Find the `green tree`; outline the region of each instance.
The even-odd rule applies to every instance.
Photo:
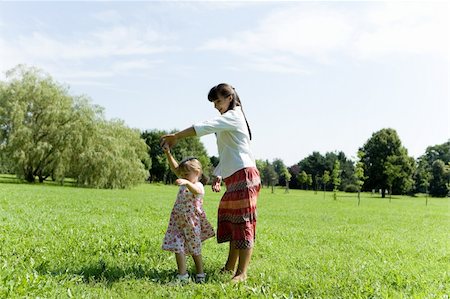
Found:
[[[333,188],[333,192],[334,200],[337,200],[337,192],[341,183],[341,181],[340,174],[341,176],[340,164],[339,160],[335,160],[331,177],[332,178]]]
[[[307,183],[308,178],[308,174],[304,171],[301,171],[298,176],[298,181],[302,189],[306,189],[305,186]]]
[[[307,179],[306,183],[308,187],[308,191],[309,189],[312,185],[313,183],[313,179],[311,174],[309,174],[307,175]]]
[[[1,85],[0,94],[0,102],[1,142],[4,152],[14,163],[15,167],[14,172],[29,182],[34,182],[37,176],[41,182],[51,175],[55,166],[63,158],[71,144],[71,136],[68,132],[73,130],[74,115],[72,107],[73,101],[69,95],[66,88],[58,84],[49,76],[34,68],[28,68],[22,65],[6,72],[6,81]]]
[[[92,133],[92,137],[88,140],[86,149],[77,156],[78,161],[74,171],[77,175],[76,180],[79,185],[100,188],[125,188],[129,186],[144,182],[147,177],[147,171],[144,165],[149,165],[146,144],[140,137],[140,132],[129,128],[119,120],[97,122]]]
[[[364,184],[365,190],[377,189],[381,188],[383,199],[385,196],[385,191],[388,186],[388,177],[385,171],[388,157],[392,156],[396,156],[396,165],[400,163],[402,171],[402,176],[395,179],[393,182],[392,188],[393,192],[405,193],[411,190],[412,184],[412,176],[414,172],[414,160],[407,155],[407,151],[402,145],[396,131],[392,129],[383,129],[374,133],[372,136],[364,145],[360,150],[364,153],[362,161],[364,165],[364,171],[368,177]]]
[[[278,175],[275,170],[273,165],[267,160],[266,160],[264,164],[265,165],[263,171],[263,176],[265,180],[265,182],[268,188],[270,186],[272,189],[272,193],[274,193],[274,186],[279,183],[278,182],[279,178]]]
[[[430,183],[430,195],[437,197],[444,197],[449,195],[450,189],[450,164],[446,165],[443,161],[438,159],[433,162],[431,171],[432,177]]]
[[[267,160],[256,159],[256,166],[260,173],[261,183],[264,187],[264,185],[268,186],[269,184],[268,179],[266,176],[266,174]]]
[[[150,158],[151,162],[151,166],[149,170],[149,175],[148,180],[151,182],[166,182],[166,176],[170,170],[164,153],[160,145],[160,137],[169,133],[167,131],[157,130],[151,130],[149,131],[145,131],[141,133],[141,138],[144,140],[148,147],[148,154]]]
[[[291,174],[286,167],[283,170],[282,174],[281,174],[285,182],[285,192],[288,193],[289,191],[289,184],[292,176]]]
[[[124,188],[142,181],[147,163],[145,143],[139,138],[139,133],[126,127],[121,121],[105,121],[100,107],[91,105],[87,96],[71,96],[68,92],[68,88],[54,81],[51,76],[36,68],[20,65],[6,73],[6,81],[0,84],[0,144],[2,151],[2,159],[7,160],[8,165],[14,165],[14,173],[32,183],[37,177],[41,183],[49,177],[62,183],[66,177],[74,177],[79,185],[101,188]]]
[[[1,84],[0,95],[0,141],[3,153],[14,165],[14,173],[30,182],[34,182],[37,176],[41,183],[48,177],[54,175],[55,171],[68,168],[64,163],[70,160],[71,148],[75,145],[76,135],[80,128],[80,123],[75,108],[75,102],[68,92],[68,88],[57,83],[48,75],[38,69],[20,65],[15,68],[6,72],[6,81]]]
[[[322,177],[322,180],[324,192],[324,199],[325,197],[326,187],[328,183],[330,180],[330,172],[327,170],[325,170]]]
[[[315,181],[315,193],[316,195],[320,187],[320,183],[322,179],[322,177],[318,175],[316,175],[314,179]]]
[[[364,154],[362,151],[358,151],[358,160],[355,167],[355,171],[354,173],[355,179],[355,183],[358,189],[358,207],[360,204],[360,197],[361,189],[364,183],[364,181],[366,178],[364,174],[364,165],[362,161]]]
[[[415,175],[416,188],[416,192],[425,192],[429,191],[430,195],[435,196],[442,196],[443,191],[445,188],[445,179],[438,178],[443,174],[437,169],[441,166],[436,165],[436,170],[437,176],[435,179],[432,171],[433,167],[433,163],[438,160],[442,161],[444,164],[444,169],[446,164],[450,163],[450,140],[444,143],[439,145],[431,146],[427,148],[425,154],[418,158],[418,166]]]
[[[316,177],[320,177],[326,169],[331,173],[335,162],[335,160],[339,160],[340,164],[341,172],[341,179],[340,190],[344,190],[347,186],[355,184],[354,179],[354,166],[352,161],[346,157],[343,152],[327,152],[324,157],[318,152],[313,152],[313,153],[298,163],[299,169],[303,170],[307,173],[312,175],[314,182],[317,182]]]
[[[289,174],[290,175],[286,174],[289,173],[286,166],[283,161],[284,160],[278,159],[274,159],[272,163],[273,166],[276,173],[277,173],[279,179],[277,184],[285,186],[289,184],[290,179],[291,175]]]
[[[396,156],[389,156],[386,161],[385,164],[384,174],[386,175],[386,182],[389,189],[389,196],[390,200],[389,200],[391,203],[392,195],[392,186],[395,180],[401,177],[401,166],[399,162],[398,164],[398,157]]]

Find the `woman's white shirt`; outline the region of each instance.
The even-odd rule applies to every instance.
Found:
[[[256,166],[254,157],[250,149],[250,139],[248,130],[244,115],[240,106],[238,106],[233,109],[228,111],[214,119],[198,123],[193,125],[198,137],[213,133],[216,134],[219,157],[219,163],[214,171],[214,175],[223,177],[224,178],[231,176],[234,172],[247,167],[254,167]]]

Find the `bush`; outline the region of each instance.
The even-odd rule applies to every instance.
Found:
[[[350,184],[346,186],[344,190],[345,192],[354,193],[358,192],[358,188],[357,186],[353,184]]]

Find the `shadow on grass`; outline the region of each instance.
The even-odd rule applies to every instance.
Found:
[[[66,179],[63,184],[59,182],[48,179],[41,183],[36,180],[35,182],[28,182],[25,180],[14,175],[2,174],[0,174],[0,184],[20,184],[27,185],[46,186],[67,187],[75,187],[75,188],[79,187],[73,179]]]
[[[24,182],[23,180],[13,175],[1,174],[0,175],[0,184],[23,184]]]
[[[73,270],[68,269],[50,270],[41,266],[35,269],[37,272],[43,275],[62,276],[66,275],[73,276],[77,276],[81,277],[83,282],[87,284],[98,283],[102,283],[110,286],[115,282],[126,279],[138,279],[149,280],[156,283],[165,284],[169,283],[173,279],[176,274],[176,270],[145,269],[141,266],[135,266],[124,268],[107,266],[105,263],[99,262],[99,263],[82,267],[81,269]]]

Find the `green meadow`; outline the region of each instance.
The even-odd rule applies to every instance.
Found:
[[[356,194],[339,193],[336,202],[331,193],[293,190],[286,194],[283,189],[262,189],[258,203],[257,241],[249,270],[249,281],[236,285],[228,283],[231,277],[218,273],[227,256],[228,244],[217,244],[214,238],[204,242],[203,253],[207,282],[202,285],[191,283],[182,286],[170,283],[177,270],[173,254],[161,250],[161,245],[177,190],[176,186],[145,184],[126,190],[104,190],[55,185],[51,183],[37,184],[22,184],[13,177],[2,175],[0,179],[0,298],[261,298],[446,298],[450,295],[449,198],[430,198],[426,207],[424,197],[393,196],[391,201],[369,194],[362,194],[361,203],[358,207]],[[216,227],[216,212],[221,193],[215,194],[208,189],[204,205],[210,222]],[[194,271],[193,261],[189,260],[190,273]]]

